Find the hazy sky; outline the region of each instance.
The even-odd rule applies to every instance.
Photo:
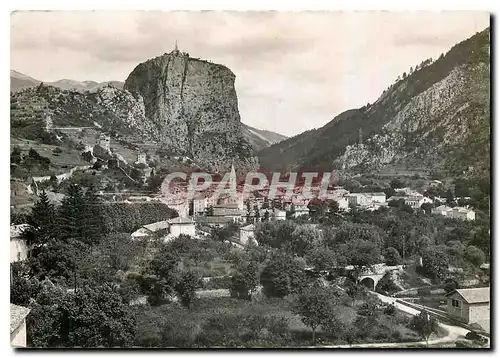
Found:
[[[426,58],[438,56],[457,43],[486,28],[489,24],[489,14],[485,12],[457,11],[439,12],[163,12],[76,11],[72,12],[18,12],[11,15],[11,68],[40,80],[52,81],[64,78],[78,80],[124,80],[138,63],[172,50],[177,38],[180,50],[190,55],[226,65],[235,73],[240,114],[243,122],[261,129],[267,129],[291,136],[309,129],[321,127],[342,111],[373,102],[400,75]]]

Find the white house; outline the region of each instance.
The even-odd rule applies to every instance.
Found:
[[[363,193],[370,202],[371,200],[371,203],[375,203],[384,204],[386,201],[386,194],[383,192],[374,192],[370,193]]]
[[[226,204],[222,204],[214,205],[213,208],[213,215],[211,216],[218,217],[223,217],[230,218],[234,222],[240,222],[242,219],[242,215],[243,217],[246,213],[244,211],[239,209],[239,204],[235,203],[230,203]]]
[[[191,218],[187,217],[178,217],[168,221],[169,225],[169,232],[171,237],[176,237],[182,234],[187,235],[194,237],[196,233],[195,225],[195,221]]]
[[[159,221],[161,222],[156,222],[151,224],[145,225],[140,228],[131,234],[131,238],[134,239],[138,239],[150,236],[152,233],[168,229],[169,227],[169,222],[167,221]]]
[[[16,305],[11,303],[10,306],[10,338],[11,346],[17,348],[22,348],[27,347],[26,326],[26,317],[30,314],[30,309],[25,307]]]
[[[480,288],[458,289],[447,294],[447,310],[449,315],[465,323],[478,323],[485,331],[490,332],[490,287]]]
[[[26,224],[22,224],[18,225],[12,225],[10,228],[10,262],[21,261],[27,259],[28,255],[28,248],[26,240],[22,235],[23,230],[24,230],[29,226]]]
[[[213,196],[208,196],[206,197],[193,199],[193,213],[196,215],[203,215],[208,207],[213,206],[217,204],[217,202]]]
[[[141,153],[137,155],[136,165],[137,164],[141,163],[143,164],[147,164],[147,155],[145,153]]]
[[[304,215],[309,215],[309,209],[307,205],[308,204],[302,203],[296,203],[298,204],[294,204],[294,211],[293,215],[294,217],[298,217]]]
[[[472,210],[465,207],[456,207],[452,209],[453,213],[453,217],[458,219],[465,220],[475,220],[475,212]]]
[[[456,207],[452,208],[445,205],[442,205],[435,208],[433,208],[431,212],[434,214],[437,214],[451,218],[459,219],[464,220],[475,220],[475,212],[471,209],[463,207]]]
[[[275,208],[273,214],[274,221],[275,220],[286,220],[286,211]]]
[[[337,202],[339,206],[339,209],[346,210],[350,209],[349,208],[349,203],[347,198],[346,197],[342,197],[334,200],[338,201]]]
[[[345,196],[348,202],[348,205],[353,206],[365,206],[369,205],[370,201],[367,196],[363,193],[350,193]]]
[[[246,245],[251,242],[256,245],[257,245],[257,243],[255,239],[255,226],[254,224],[250,224],[248,225],[240,228],[240,242],[242,245]]]

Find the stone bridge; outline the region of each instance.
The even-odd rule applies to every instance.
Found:
[[[388,272],[393,271],[398,271],[403,269],[403,265],[392,266],[388,266],[384,264],[378,264],[370,268],[363,270],[359,276],[358,281],[369,289],[374,291],[376,287],[381,278]]]

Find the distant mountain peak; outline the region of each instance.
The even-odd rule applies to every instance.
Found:
[[[109,84],[121,89],[123,88],[123,82],[119,81],[112,81],[98,82],[90,80],[82,81],[67,79],[61,79],[53,82],[44,82],[44,84],[67,90],[84,91],[90,91],[92,92]],[[11,84],[11,91],[15,92],[30,87],[36,86],[42,82],[29,76],[15,70],[10,70]]]

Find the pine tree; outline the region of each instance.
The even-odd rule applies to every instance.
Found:
[[[83,227],[86,221],[84,216],[85,212],[84,208],[85,203],[80,185],[74,184],[69,186],[68,191],[65,198],[63,199],[61,207],[59,211],[58,226],[58,230],[59,238],[65,241],[71,238],[83,241],[84,231]]]
[[[51,238],[55,236],[55,212],[53,204],[49,200],[45,191],[42,191],[38,200],[33,207],[31,214],[27,216],[27,220],[28,227],[25,233],[29,246],[33,249],[32,253],[36,256],[38,249],[48,242]]]
[[[87,190],[83,198],[84,204],[84,213],[82,229],[82,241],[91,247],[91,251],[93,246],[99,243],[102,235],[103,227],[103,222],[101,214],[102,204],[99,196],[97,195],[94,187],[90,186]]]

